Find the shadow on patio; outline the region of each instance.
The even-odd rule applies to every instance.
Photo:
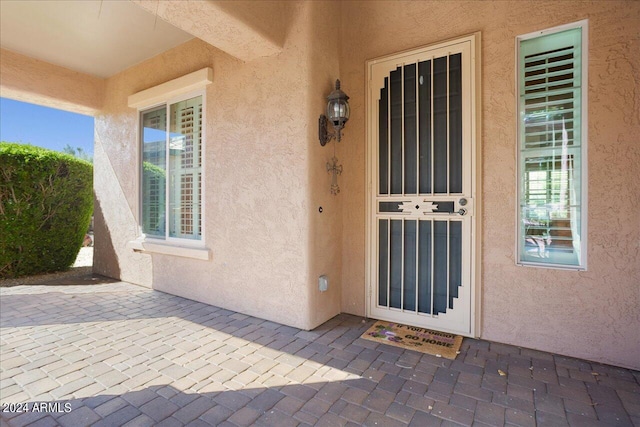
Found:
[[[195,393],[183,392],[171,386],[155,386],[118,395],[102,395],[80,399],[57,401],[54,407],[57,413],[31,412],[9,418],[10,425],[28,425],[37,421],[53,425],[72,426],[88,425],[101,426],[142,425],[194,425],[211,426],[226,425],[233,426],[258,425],[283,427],[304,424],[333,426],[344,425],[350,422],[359,425],[404,425],[413,420],[414,425],[439,425],[441,420],[426,412],[414,410],[394,402],[392,393],[372,391],[374,382],[344,381],[311,383],[304,385],[287,385],[278,387],[248,388],[235,391],[229,390]],[[429,411],[430,400],[423,398],[424,411]],[[385,410],[400,420],[393,421],[383,414]]]
[[[49,402],[62,408],[69,402],[72,412],[34,413],[2,413],[2,419],[11,426],[40,425],[279,425],[505,425],[632,425],[640,421],[640,372],[479,340],[465,339],[457,360],[452,361],[367,341],[358,337],[373,323],[352,315],[340,315],[312,331],[304,331],[121,282],[92,286],[21,287],[1,289],[2,362],[0,366],[2,403]]]

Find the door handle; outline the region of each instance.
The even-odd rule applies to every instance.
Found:
[[[438,211],[432,212],[424,212],[425,215],[430,214],[450,215],[458,215],[463,216],[467,214],[467,210],[463,208],[462,208],[457,211],[449,212],[436,212]]]

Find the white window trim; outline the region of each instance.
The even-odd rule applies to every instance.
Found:
[[[588,258],[587,246],[588,236],[588,105],[588,69],[589,65],[588,56],[589,49],[588,42],[588,18],[579,21],[521,35],[516,36],[515,62],[516,106],[516,132],[517,138],[516,149],[516,201],[515,262],[517,266],[555,269],[577,271],[586,271]],[[521,261],[520,244],[520,181],[521,177],[520,154],[520,132],[521,128],[520,109],[520,84],[519,80],[520,66],[520,45],[522,41],[581,27],[581,47],[582,51],[581,74],[582,87],[581,96],[581,106],[582,110],[581,123],[581,144],[580,148],[581,178],[581,220],[580,237],[581,263],[576,266],[548,263],[536,263]]]
[[[211,252],[209,248],[203,247],[191,247],[178,245],[166,242],[162,240],[158,239],[147,238],[143,235],[137,239],[127,243],[127,246],[135,252],[153,253],[176,256],[203,260],[207,260],[211,259]]]
[[[164,105],[168,108],[175,103],[198,96],[202,96],[202,106],[205,122],[201,128],[201,150],[203,157],[206,152],[206,86],[212,82],[213,72],[211,68],[205,68],[200,70],[129,96],[128,101],[128,106],[137,109],[137,157],[136,162],[137,172],[138,204],[138,217],[139,237],[127,243],[128,247],[137,252],[153,253],[205,260],[211,259],[211,250],[205,246],[206,226],[205,216],[206,208],[206,168],[204,158],[202,162],[201,205],[202,231],[200,240],[185,239],[167,236],[163,239],[145,235],[140,224],[142,217],[141,169],[142,147],[140,121],[141,113],[157,106]]]
[[[204,68],[197,71],[136,93],[128,97],[128,106],[132,108],[136,108],[140,111],[161,104],[165,103],[170,99],[178,97],[184,94],[205,88],[209,84],[213,82],[213,70],[210,68]]]

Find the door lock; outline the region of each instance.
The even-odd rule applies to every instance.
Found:
[[[455,214],[462,216],[466,215],[467,211],[466,209],[462,208],[457,211],[448,212],[449,215],[457,215]]]

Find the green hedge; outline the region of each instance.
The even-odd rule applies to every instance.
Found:
[[[65,270],[72,266],[80,249],[89,225],[93,209],[93,167],[91,163],[66,154],[28,145],[0,142],[0,279]]]

